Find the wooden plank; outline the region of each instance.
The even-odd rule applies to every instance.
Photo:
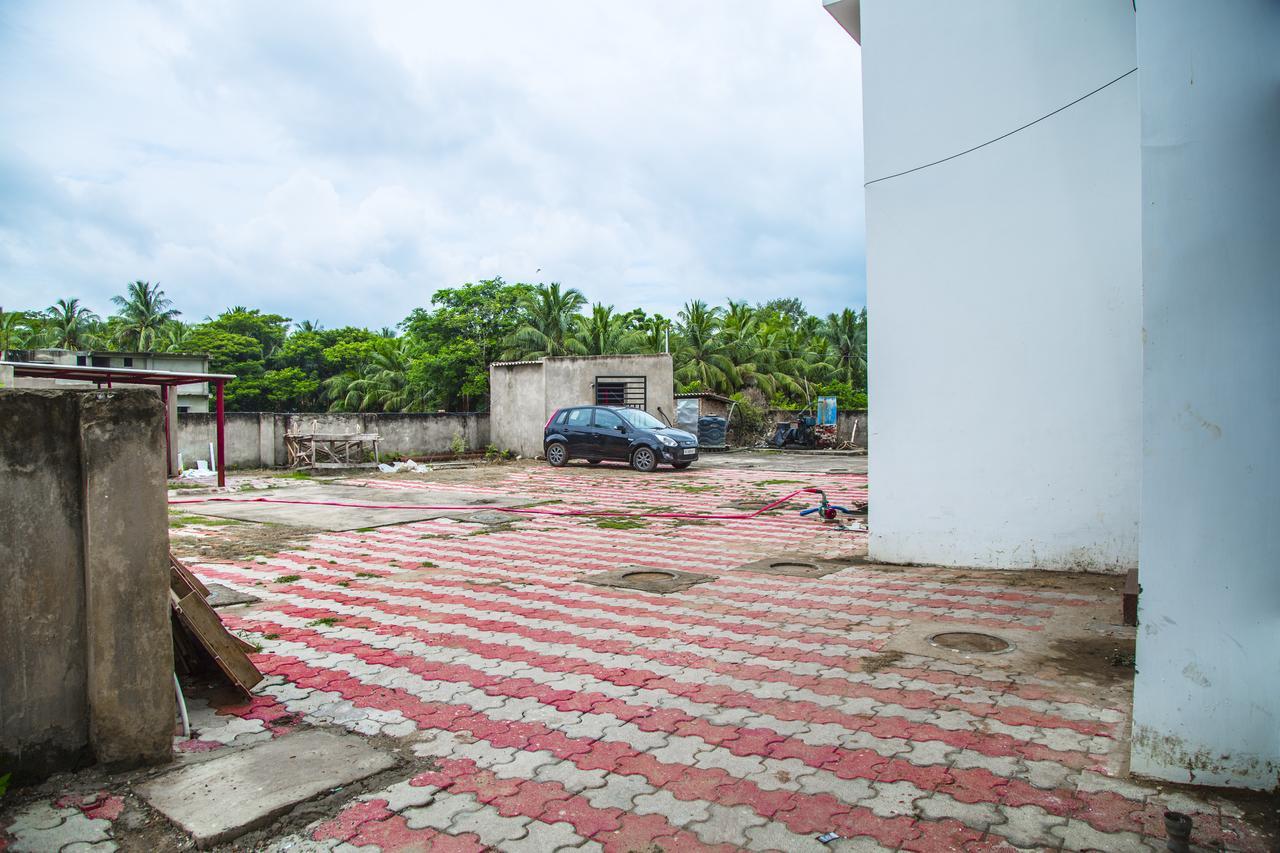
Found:
[[[190,570],[183,562],[170,551],[169,556],[171,568],[171,588],[178,594],[180,598],[193,591],[198,593],[206,599],[209,595],[209,589]]]
[[[213,659],[218,668],[237,686],[247,694],[264,678],[243,651],[240,640],[229,633],[216,614],[203,597],[194,592],[180,599],[172,590],[170,594],[171,605],[187,631]]]
[[[1138,600],[1140,592],[1140,587],[1137,568],[1127,571],[1123,590],[1122,609],[1122,623],[1127,626],[1138,626]]]

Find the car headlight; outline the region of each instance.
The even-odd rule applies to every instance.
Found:
[[[671,447],[678,446],[678,442],[675,440],[665,435],[658,434],[657,437],[660,442],[665,445]]]

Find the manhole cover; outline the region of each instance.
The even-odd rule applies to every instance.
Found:
[[[785,557],[780,555],[761,559],[740,566],[735,570],[769,575],[808,578],[817,578],[840,570],[846,567],[847,563],[817,558],[809,559],[802,557]]]
[[[782,561],[769,563],[769,567],[775,570],[782,571],[812,571],[818,569],[817,565],[813,563],[803,562],[793,562]]]
[[[678,576],[670,572],[656,571],[632,571],[622,575],[623,580],[635,583],[655,583],[671,581]]]
[[[941,648],[964,653],[997,653],[1009,651],[1013,648],[1012,644],[996,636],[984,633],[955,631],[957,632],[944,632],[932,635],[927,639],[931,644]]]
[[[618,570],[581,576],[581,580],[599,586],[628,589],[644,592],[663,594],[683,591],[697,584],[715,580],[712,575],[639,566],[629,566]]]

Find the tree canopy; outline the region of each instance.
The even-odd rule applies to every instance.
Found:
[[[623,311],[601,303],[589,305],[580,291],[557,284],[509,284],[499,277],[435,291],[428,306],[416,308],[395,327],[373,331],[354,327],[333,328],[237,305],[197,323],[184,323],[159,284],[136,280],[112,300],[118,312],[103,319],[73,297],[39,310],[0,312],[0,351],[54,347],[77,350],[107,349],[210,354],[210,370],[237,375],[227,386],[227,408],[242,411],[468,411],[488,408],[488,365],[497,359],[520,360],[549,356],[671,352],[677,390],[743,394],[758,403],[785,407],[805,405],[821,393],[838,397],[842,408],[866,406],[867,311],[847,308],[822,318],[809,314],[798,298],[780,298],[756,305],[732,300],[722,307],[691,299],[671,318],[637,308]]]

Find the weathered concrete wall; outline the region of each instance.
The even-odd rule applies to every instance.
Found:
[[[283,441],[287,432],[378,433],[381,437],[380,452],[407,456],[449,453],[455,437],[460,435],[467,451],[483,450],[490,441],[488,413],[304,413],[232,412],[225,415],[227,464],[235,469],[282,466],[288,461]],[[216,415],[211,413],[182,413],[177,416],[177,447],[183,454],[185,467],[194,467],[196,459],[209,459],[209,443],[216,442]]]
[[[169,756],[173,723],[172,656],[168,610],[168,535],[163,452],[163,408],[156,394],[142,390],[60,391],[2,389],[0,393],[0,512],[6,523],[0,541],[0,667],[0,766],[20,779],[35,779],[94,759],[121,766],[164,760]]]
[[[499,449],[512,451],[528,458],[541,454],[543,429],[550,412],[546,410],[545,381],[542,363],[495,365],[490,366],[490,400],[492,441]]]

